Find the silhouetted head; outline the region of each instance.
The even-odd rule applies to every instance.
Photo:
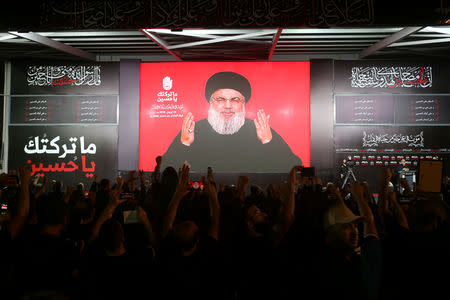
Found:
[[[99,240],[102,246],[106,251],[111,252],[117,251],[121,247],[124,242],[125,238],[124,237],[124,233],[122,225],[117,220],[113,219],[109,219],[104,222],[100,229],[99,234]]]
[[[199,229],[195,222],[191,221],[185,221],[174,226],[174,239],[176,244],[183,253],[190,251],[195,251],[199,240]]]
[[[100,182],[100,189],[103,190],[110,190],[111,188],[111,183],[109,179],[103,178]]]

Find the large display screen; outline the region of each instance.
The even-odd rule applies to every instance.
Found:
[[[173,166],[176,170],[186,161],[190,164],[192,172],[206,173],[208,166],[216,172],[227,173],[287,173],[294,164],[310,165],[310,83],[309,62],[179,62],[177,63],[141,63],[140,104],[139,169],[152,172],[156,164],[155,157],[162,154],[162,167]]]

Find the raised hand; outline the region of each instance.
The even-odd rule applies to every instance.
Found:
[[[143,169],[139,170],[139,179],[141,186],[144,186],[145,184],[145,174]]]
[[[192,114],[193,113],[188,112],[183,120],[181,132],[181,143],[187,146],[190,146],[194,141],[194,133],[195,125],[194,118]]]
[[[364,187],[361,183],[357,182],[353,182],[351,185],[351,194],[355,197],[359,198],[360,199],[364,199]]]
[[[127,182],[133,182],[135,178],[134,176],[136,172],[136,170],[132,170],[128,173],[127,178]]]
[[[160,166],[162,162],[162,156],[157,156],[155,159],[157,166]]]
[[[239,176],[237,182],[237,189],[240,190],[244,190],[244,193],[246,188],[249,183],[250,179],[248,176]]]
[[[28,184],[29,181],[31,176],[31,171],[25,166],[19,166],[18,171],[21,185],[22,184]]]
[[[392,173],[390,169],[388,168],[386,168],[382,170],[382,183],[386,184],[387,185],[391,179],[392,177]]]
[[[124,183],[124,179],[120,176],[119,175],[116,179],[116,184],[117,182],[116,189],[117,190],[121,190]]]
[[[190,190],[189,185],[189,174],[190,166],[186,163],[184,164],[183,164],[182,168],[179,169],[178,182],[175,193],[178,195],[176,196],[184,197],[189,191]]]
[[[137,215],[139,220],[143,223],[149,223],[148,215],[147,214],[145,210],[140,206],[138,206],[137,209]]]
[[[215,180],[213,171],[211,167],[208,167],[207,175],[207,179],[212,183],[215,183]]]
[[[295,166],[290,170],[289,177],[289,186],[292,190],[300,181],[296,174],[302,169],[302,166],[298,165],[296,166]]]
[[[214,185],[207,177],[203,176],[202,177],[202,181],[204,184],[204,190],[209,196],[213,196],[217,194],[217,191]]]
[[[272,136],[271,129],[269,123],[270,115],[266,115],[263,109],[259,109],[257,113],[257,118],[254,119],[254,122],[258,139],[264,144],[268,143],[272,140]]]
[[[238,177],[237,186],[237,195],[239,199],[243,202],[245,199],[245,195],[246,189],[248,185],[250,180],[249,177],[245,176],[240,176]]]

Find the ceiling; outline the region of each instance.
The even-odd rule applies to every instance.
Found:
[[[94,30],[46,32],[29,32],[7,31],[0,32],[0,60],[35,59],[59,59],[102,61],[117,61],[121,59],[139,59],[143,61],[279,61],[321,59],[425,59],[448,60],[450,56],[450,26],[446,25],[436,26],[402,27],[320,28],[275,28],[253,29],[176,29]]]

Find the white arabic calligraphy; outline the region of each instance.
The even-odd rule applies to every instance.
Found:
[[[64,153],[60,154],[60,146],[56,143],[60,140],[60,136],[54,137],[50,142],[50,148],[46,147],[49,141],[46,137],[41,139],[37,136],[31,138],[25,146],[23,151],[28,154],[44,154],[42,153],[51,154],[59,154],[58,158],[64,158],[68,154],[74,154],[76,150],[76,143],[79,139],[80,143],[80,148],[81,154],[96,154],[96,145],[93,143],[89,144],[87,148],[85,148],[85,140],[84,135],[78,138],[74,137],[69,138],[69,142],[71,143],[71,149],[68,149],[66,144],[62,145]]]
[[[352,67],[351,83],[351,87],[358,88],[384,88],[401,87],[408,88],[415,87],[428,88],[432,86],[432,66],[423,66],[387,67],[378,67],[374,66],[372,67]]]
[[[416,135],[391,134],[386,134],[366,133],[364,130],[363,135],[363,147],[368,147],[379,146],[379,144],[408,144],[408,146],[419,147],[424,147],[424,140],[423,131]]]
[[[28,86],[49,86],[60,85],[83,86],[85,85],[90,86],[97,86],[101,84],[101,70],[100,66],[66,66],[29,66],[27,70],[27,78]]]

